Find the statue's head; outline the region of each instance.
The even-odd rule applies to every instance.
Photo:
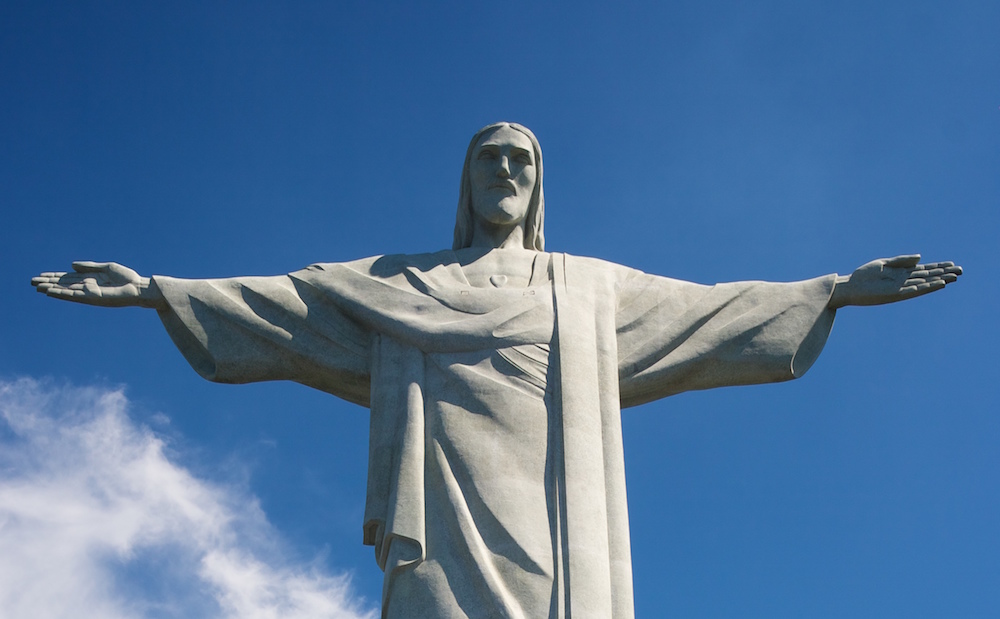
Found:
[[[544,251],[543,223],[544,219],[544,198],[542,186],[542,157],[539,143],[532,132],[524,126],[514,123],[502,122],[489,125],[479,130],[471,140],[463,166],[453,249],[457,250],[472,246],[476,217],[495,225],[522,225],[524,232],[524,247],[531,250]]]

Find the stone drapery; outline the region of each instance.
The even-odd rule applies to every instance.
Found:
[[[364,534],[386,574],[382,613],[388,617],[632,617],[630,552],[620,409],[689,390],[787,380],[802,375],[819,355],[835,315],[827,307],[835,276],[793,283],[743,282],[705,286],[651,275],[600,260],[538,251],[527,288],[472,287],[462,272],[474,249],[408,256],[388,256],[347,263],[319,264],[286,276],[196,280],[154,277],[170,308],[159,313],[175,343],[198,373],[212,381],[232,383],[290,379],[371,408],[369,472]]]

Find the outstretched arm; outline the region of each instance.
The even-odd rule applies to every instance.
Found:
[[[947,284],[955,282],[962,273],[962,268],[951,262],[943,262],[918,264],[921,255],[905,255],[887,259],[878,259],[861,266],[849,276],[838,276],[834,290],[829,303],[831,310],[850,305],[875,305],[891,303],[908,299],[943,289]]]
[[[72,264],[74,272],[47,272],[33,278],[31,282],[38,292],[60,299],[93,305],[111,307],[139,306],[160,309],[165,309],[165,300],[154,282],[149,278],[143,277],[130,268],[113,262],[103,263],[80,261]]]

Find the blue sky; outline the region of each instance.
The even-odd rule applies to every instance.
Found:
[[[270,566],[271,582],[321,590],[348,573],[351,583],[331,600],[362,612],[377,603],[382,577],[361,537],[368,421],[365,410],[293,384],[222,386],[204,382],[185,364],[150,311],[88,308],[45,299],[28,286],[30,276],[83,259],[120,261],[144,274],[202,277],[283,273],[316,262],[450,247],[461,162],[471,133],[491,121],[514,120],[533,128],[545,152],[548,250],[595,256],[659,274],[706,283],[747,279],[786,281],[850,270],[873,258],[915,252],[964,265],[967,275],[943,293],[899,305],[842,310],[824,354],[805,378],[792,383],[684,394],[624,413],[637,614],[642,617],[989,617],[1000,604],[1000,377],[995,256],[1000,236],[1000,5],[994,2],[708,2],[569,4],[216,3],[8,2],[0,6],[0,243],[3,326],[0,330],[0,446],[9,455],[0,469],[0,524],[26,540],[63,539],[17,510],[14,489],[71,487],[74,472],[128,467],[55,430],[117,420],[124,445],[164,445],[160,465],[211,504],[252,516],[220,546],[138,535],[118,544],[78,538],[80,562],[102,574],[103,601],[129,616],[254,616],[218,580],[163,579],[168,566],[226,551]],[[213,525],[188,519],[164,528],[151,504],[194,499],[154,496],[140,509],[139,530],[178,531]],[[36,498],[67,514],[94,498],[53,491]],[[14,614],[19,592],[0,590],[0,614]],[[47,467],[52,444],[79,456]],[[284,598],[285,616],[313,611]],[[160,603],[189,595],[191,605],[178,610]],[[91,403],[67,418],[66,402]],[[207,582],[218,594],[198,599]],[[112,516],[118,502],[97,502]],[[0,570],[15,569],[5,552]]]

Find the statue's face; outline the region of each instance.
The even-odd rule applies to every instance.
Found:
[[[532,143],[526,135],[507,126],[503,126],[483,136],[473,150],[470,169],[472,208],[474,216],[494,225],[508,225],[522,223],[526,218],[537,175]]]

